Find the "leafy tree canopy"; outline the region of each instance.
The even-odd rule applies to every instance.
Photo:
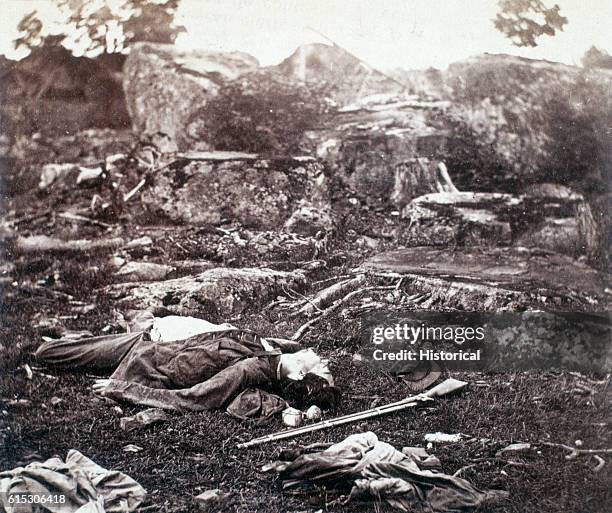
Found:
[[[588,68],[599,68],[612,69],[612,57],[609,53],[604,50],[601,50],[592,45],[589,50],[587,50],[582,58],[582,63],[583,67]]]
[[[494,21],[495,27],[511,40],[515,46],[524,47],[537,47],[537,39],[544,35],[554,36],[557,30],[562,31],[564,26],[569,20],[560,14],[560,7],[556,4],[549,9],[541,0],[498,0],[500,11]]]
[[[54,0],[63,18],[59,33],[50,36],[45,33],[44,24],[35,10],[22,19],[18,26],[21,35],[15,40],[15,48],[25,47],[29,49],[50,44],[60,44],[72,48],[77,48],[85,54],[94,55],[101,53],[123,53],[133,42],[144,41],[163,43],[173,43],[180,32],[185,32],[184,27],[175,24],[174,19],[180,0]]]

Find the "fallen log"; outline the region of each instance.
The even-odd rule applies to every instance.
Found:
[[[311,315],[316,311],[319,311],[324,309],[338,299],[353,291],[361,286],[365,283],[365,274],[361,274],[354,278],[336,283],[318,292],[313,298],[308,300],[308,303],[301,308],[298,313],[302,314]]]
[[[17,255],[24,255],[41,253],[60,254],[84,254],[115,250],[124,245],[124,241],[120,238],[115,238],[95,240],[72,240],[68,241],[43,235],[38,235],[27,237],[17,237],[13,244],[13,253]]]

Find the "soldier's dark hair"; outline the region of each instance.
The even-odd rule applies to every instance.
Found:
[[[287,379],[282,382],[282,395],[291,405],[300,409],[307,408],[312,405],[316,405],[323,409],[335,409],[339,405],[341,397],[341,392],[339,388],[332,386],[323,378],[313,373],[307,373],[302,380],[295,380]]]

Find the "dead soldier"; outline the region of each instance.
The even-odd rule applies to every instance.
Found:
[[[322,408],[334,408],[340,396],[326,362],[311,349],[302,349],[297,343],[282,339],[265,339],[250,331],[237,328],[228,324],[218,325],[201,319],[173,316],[157,318],[146,311],[137,316],[131,324],[129,333],[96,337],[78,340],[53,340],[43,343],[36,352],[36,357],[47,364],[67,369],[86,369],[100,372],[113,371],[109,379],[98,379],[93,386],[94,392],[108,398],[144,406],[180,411],[198,411],[223,408],[229,405],[228,411],[241,418],[263,418],[287,407],[286,400],[300,408],[315,404]]]

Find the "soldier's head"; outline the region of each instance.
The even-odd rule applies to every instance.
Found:
[[[323,409],[334,409],[339,402],[341,394],[339,389],[334,386],[334,381],[328,366],[328,361],[319,357],[312,349],[305,349],[292,353],[281,355],[281,379],[283,390],[283,397],[291,404],[300,408],[306,408],[312,405],[316,405]]]
[[[333,377],[329,369],[329,364],[328,360],[320,358],[313,349],[303,349],[294,353],[285,353],[281,355],[281,377],[296,381],[302,380],[306,374],[314,374],[326,380],[329,385],[333,386],[334,382]]]

